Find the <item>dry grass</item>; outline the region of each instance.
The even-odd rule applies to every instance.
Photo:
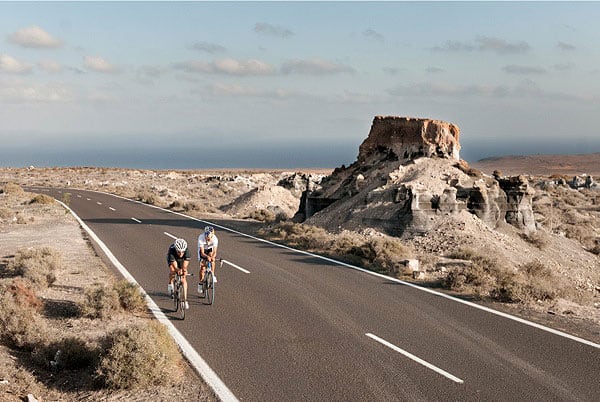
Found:
[[[289,222],[282,222],[261,231],[260,234],[270,239],[283,242],[291,246],[330,257],[355,265],[379,272],[390,273],[401,261],[413,255],[412,251],[397,239],[389,237],[362,236],[354,233],[344,232],[338,235],[330,233],[319,227]]]
[[[466,291],[478,295],[486,295],[497,301],[513,303],[518,302],[540,301],[552,300],[565,295],[565,290],[559,278],[549,269],[539,261],[528,262],[517,269],[512,269],[502,264],[498,260],[480,254],[470,249],[463,249],[449,255],[449,258],[457,258],[471,261],[471,265],[450,271],[443,283],[449,289]]]
[[[95,318],[106,319],[111,317],[115,312],[120,310],[121,305],[118,292],[111,286],[99,285],[85,290],[85,300],[80,307],[84,316],[91,318]]]
[[[37,345],[41,343],[47,336],[47,327],[39,313],[39,308],[33,303],[23,302],[23,300],[30,300],[35,297],[35,293],[31,287],[23,286],[16,284],[12,289],[4,286],[1,290],[0,299],[0,337],[3,343],[14,348],[27,350],[31,350]]]
[[[13,271],[14,273],[30,280],[37,286],[47,287],[53,284],[56,279],[55,272],[62,266],[62,258],[60,252],[49,247],[24,249],[17,251],[14,261],[10,264],[9,269]]]
[[[164,326],[156,321],[152,321],[147,325],[138,325],[122,330],[118,330],[108,336],[106,352],[102,357],[97,372],[99,378],[106,387],[113,389],[126,389],[141,388],[154,385],[169,385],[178,381],[182,370],[182,358],[175,343]]]
[[[9,194],[18,195],[22,195],[24,194],[24,190],[17,184],[10,182],[3,185],[5,186],[0,187],[0,194],[4,193]]]
[[[55,201],[53,197],[43,194],[39,194],[35,196],[29,201],[29,204],[51,204]]]
[[[113,288],[117,293],[120,306],[123,310],[131,312],[141,312],[146,311],[147,307],[144,297],[140,292],[139,286],[131,283],[126,280],[121,280],[114,284]]]

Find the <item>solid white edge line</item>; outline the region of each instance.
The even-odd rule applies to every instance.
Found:
[[[167,232],[162,232],[166,235],[171,238],[175,240],[177,239],[177,237]]]
[[[102,250],[112,263],[129,282],[139,286],[140,292],[144,295],[147,304],[150,310],[159,322],[166,326],[172,336],[186,358],[194,368],[199,375],[204,379],[222,401],[230,401],[234,402],[239,401],[223,382],[172,323],[123,265],[118,260],[109,249],[87,225],[82,221],[78,215],[62,202],[57,200],[58,203],[71,213],[83,228]]]
[[[434,371],[455,382],[461,384],[465,382],[463,380],[453,375],[414,355],[385,340],[375,335],[370,333],[366,333],[365,335],[370,338],[386,346],[420,364]]]
[[[131,219],[136,222],[139,223],[143,223],[141,221],[133,217]]]
[[[189,216],[184,214],[141,202],[142,201],[133,200],[117,195],[94,190],[86,190],[89,191],[112,196],[160,210],[220,228],[261,242],[320,259],[356,270],[390,281],[402,284],[411,288],[469,306],[529,326],[599,349],[600,345],[591,341],[571,335],[561,331],[502,312],[445,294],[388,276],[371,271],[342,262],[305,251],[296,249],[280,244],[246,234],[208,221]]]
[[[251,272],[233,263],[223,259],[222,261],[227,264],[247,274],[248,274]]]

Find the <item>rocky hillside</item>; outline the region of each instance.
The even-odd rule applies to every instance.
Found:
[[[368,137],[360,147],[357,161],[347,167],[339,167],[304,197],[304,203],[296,218],[307,224],[322,227],[334,233],[346,230],[368,233],[376,232],[401,238],[416,251],[423,265],[420,277],[426,282],[442,281],[452,288],[470,284],[477,294],[493,294],[495,299],[544,301],[565,306],[571,311],[577,306],[585,311],[584,315],[600,322],[600,247],[593,248],[600,240],[600,190],[591,179],[568,182],[563,179],[505,176],[497,171],[493,177],[471,167],[459,159],[459,130],[455,125],[434,120],[391,117],[375,117]],[[527,297],[506,295],[521,292],[525,288],[533,292]],[[551,289],[563,287],[569,291],[550,295]],[[585,224],[585,233],[575,230]],[[516,283],[520,284],[520,290],[513,289]]]
[[[520,174],[549,176],[552,175],[564,175],[569,176],[587,174],[595,176],[600,176],[600,153],[591,153],[593,154],[571,155],[536,155],[514,156],[505,156],[486,158],[473,163],[473,166],[491,175],[494,170],[498,170],[506,174],[516,175]]]

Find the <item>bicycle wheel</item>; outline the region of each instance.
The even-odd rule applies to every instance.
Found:
[[[183,299],[183,292],[180,292],[179,308],[180,310],[180,319],[183,320],[185,319],[185,315],[186,311]]]
[[[179,305],[179,294],[180,290],[178,285],[176,281],[174,283],[173,296],[172,296],[174,303],[174,309],[175,313],[178,309]]]
[[[209,272],[206,280],[207,284],[207,296],[208,304],[211,305],[214,303],[215,290],[214,279],[212,272]]]

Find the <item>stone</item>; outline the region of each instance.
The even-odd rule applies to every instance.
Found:
[[[413,274],[413,272],[418,271],[419,271],[419,260],[415,259],[409,259],[402,261],[403,266],[404,264],[404,273],[407,274]]]
[[[410,160],[420,156],[431,157],[435,156],[459,161],[460,146],[459,141],[460,130],[456,125],[442,121],[429,119],[391,116],[376,116],[367,139],[359,147],[359,161],[366,161],[374,154],[380,155],[385,153],[388,158],[395,159]]]

